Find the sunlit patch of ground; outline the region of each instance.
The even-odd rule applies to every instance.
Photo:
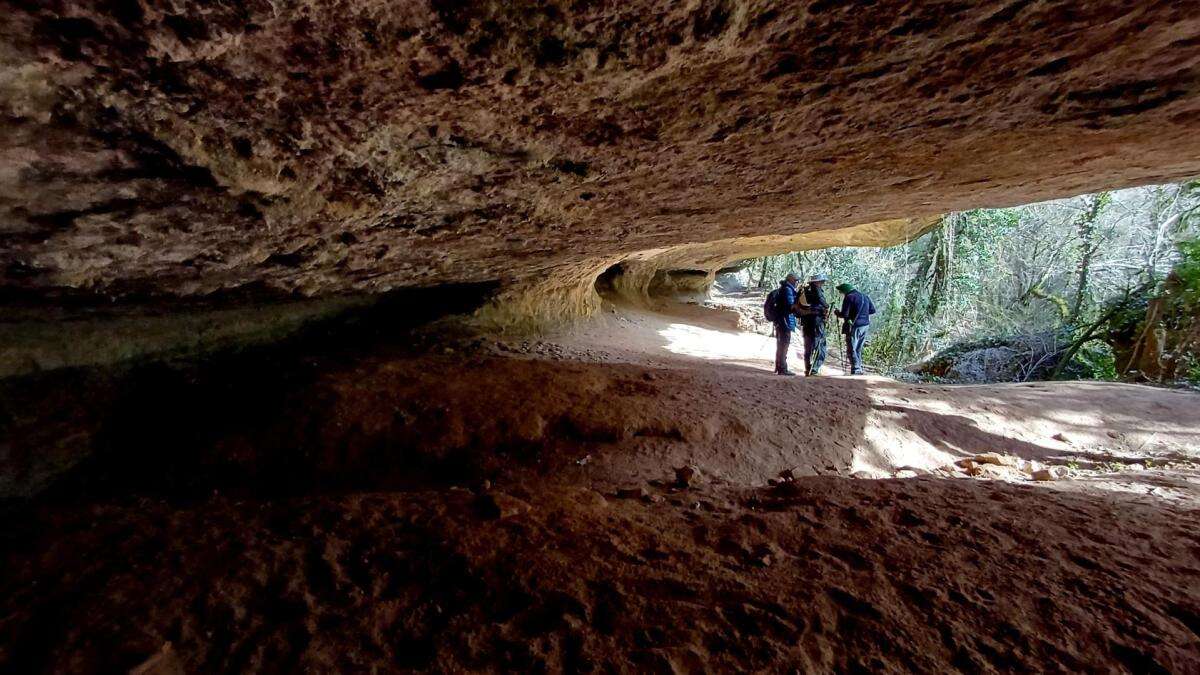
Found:
[[[906,383],[876,375],[845,377],[840,369],[840,354],[834,342],[822,372],[835,387],[838,381],[866,392],[870,400],[846,473],[861,478],[922,475],[981,453],[996,453],[1020,460],[1026,471],[983,471],[972,479],[1032,482],[1030,467],[1056,467],[1055,488],[1094,491],[1117,491],[1175,499],[1192,499],[1200,495],[1187,472],[1200,462],[1200,432],[1195,417],[1177,412],[1198,404],[1195,394],[1116,383],[1068,382],[984,385],[943,385]],[[729,308],[740,309],[742,326],[755,309],[746,305],[755,298],[725,298],[715,307],[684,305],[666,307],[662,313],[625,309],[569,340],[620,351],[612,359],[635,362],[660,355],[691,368],[735,366],[769,374],[773,367],[775,341],[770,335],[733,328]],[[795,334],[790,357],[794,372],[803,369],[800,333]],[[805,378],[796,378],[798,400],[807,396]],[[1180,476],[1164,480],[1161,474],[1179,470]],[[796,415],[802,422],[805,410],[798,406]]]

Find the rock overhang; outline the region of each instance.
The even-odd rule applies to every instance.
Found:
[[[881,2],[870,5],[827,2],[410,2],[174,3],[169,9],[131,0],[13,4],[0,37],[0,87],[5,92],[0,151],[0,286],[34,293],[72,287],[103,295],[197,296],[252,286],[299,295],[325,295],[462,282],[497,281],[513,289],[577,289],[621,259],[699,268],[770,252],[794,238],[864,244],[872,223],[894,223],[896,235],[928,215],[970,207],[1006,205],[1200,173],[1200,18],[1177,2]],[[585,293],[569,303],[574,312],[595,306]]]

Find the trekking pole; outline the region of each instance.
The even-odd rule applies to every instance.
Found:
[[[847,369],[847,356],[845,344],[841,330],[840,331],[841,326],[837,326],[839,338],[839,349],[841,352],[841,360],[843,368],[843,373],[844,375],[848,374]]]

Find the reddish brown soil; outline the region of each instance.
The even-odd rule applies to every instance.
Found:
[[[650,490],[662,503],[528,484],[504,488],[529,500],[529,512],[492,520],[467,490],[367,493],[288,500],[234,500],[218,497],[187,505],[132,499],[77,509],[44,509],[7,532],[0,660],[7,672],[97,672],[129,668],[171,641],[190,672],[352,671],[405,669],[554,671],[787,670],[816,671],[1079,670],[1194,671],[1200,656],[1200,512],[1065,494],[999,482],[809,478],[791,490],[750,489]]]
[[[1121,385],[1081,384],[940,388],[873,378],[788,379],[773,376],[752,362],[702,360],[661,351],[621,364],[604,345],[582,341],[497,348],[456,343],[452,355],[375,350],[371,356],[265,357],[259,352],[193,365],[161,366],[112,376],[60,374],[25,383],[23,407],[10,407],[9,432],[28,469],[46,438],[72,437],[95,451],[79,459],[35,502],[9,504],[0,526],[0,672],[112,672],[135,666],[170,642],[187,672],[407,670],[630,671],[881,671],[1106,670],[1195,672],[1200,665],[1200,491],[1195,486],[1196,396]],[[883,470],[919,460],[936,463],[989,449],[1074,468],[1070,479],[1050,484],[967,479],[860,480],[844,478],[862,463]],[[670,486],[674,466],[699,465],[703,482],[686,489]],[[768,488],[764,481],[790,466],[807,475],[785,488]],[[1135,454],[1154,467],[1111,467]]]

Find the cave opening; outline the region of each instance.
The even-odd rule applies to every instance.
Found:
[[[386,2],[226,3],[81,0],[8,3],[0,32],[0,644],[0,672],[694,672],[1193,671],[1200,658],[1196,535],[1200,530],[1200,242],[1200,22],[1170,0],[982,0],[972,3],[865,2]],[[821,274],[830,306],[877,307],[869,326],[827,324],[802,287]],[[861,375],[846,356],[864,332]],[[794,271],[804,304],[779,285]]]

